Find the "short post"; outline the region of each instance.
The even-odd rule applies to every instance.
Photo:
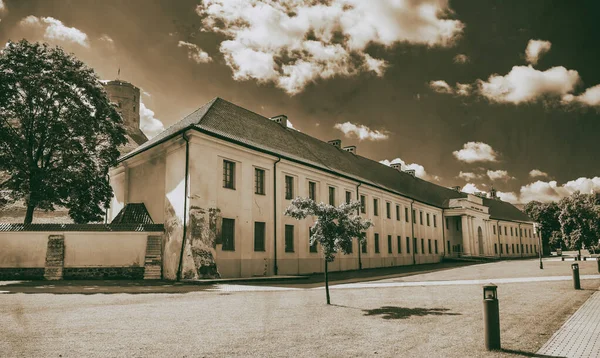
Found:
[[[491,283],[483,286],[483,307],[484,329],[484,334],[485,346],[488,351],[501,349],[499,313],[499,307],[497,295],[497,286]]]
[[[562,256],[561,259],[561,261],[564,261],[564,256]]]
[[[600,274],[600,257],[597,257],[597,269]]]
[[[583,260],[584,261],[586,261],[586,257],[584,255]]]
[[[580,286],[579,266],[577,263],[576,263],[575,263],[571,265],[573,278],[574,289],[578,290],[578,289],[582,288]]]

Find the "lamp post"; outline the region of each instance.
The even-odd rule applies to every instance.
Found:
[[[542,253],[543,251],[542,242],[539,228],[539,224],[534,224],[534,234],[537,235],[538,239],[539,251],[538,249],[539,257],[539,265],[540,269],[543,269]]]
[[[497,294],[497,286],[491,283],[483,286],[483,308],[484,330],[484,336],[485,346],[488,351],[501,349],[500,334],[499,309]]]

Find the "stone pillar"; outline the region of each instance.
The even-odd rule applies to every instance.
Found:
[[[461,223],[462,245],[463,248],[462,251],[464,253],[470,253],[471,248],[470,237],[470,232],[468,223],[468,219],[466,215],[462,215],[461,218]]]
[[[50,235],[48,238],[48,243],[46,255],[46,260],[45,264],[44,277],[47,280],[59,280],[63,278],[64,254],[65,247],[64,246],[64,235]]]

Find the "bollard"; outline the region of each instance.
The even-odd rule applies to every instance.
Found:
[[[583,260],[584,261],[586,261],[586,257],[584,255]]]
[[[577,254],[579,255],[576,255],[575,261],[581,261],[581,255]]]
[[[600,274],[600,257],[598,257],[597,260],[597,269]]]
[[[561,261],[564,261],[564,256],[562,256],[561,259]]]
[[[497,297],[497,286],[491,283],[482,287],[484,296],[483,303],[484,335],[485,346],[488,351],[501,349],[499,313],[499,305]]]
[[[576,263],[575,263],[571,265],[573,278],[574,289],[578,290],[578,289],[582,288],[580,286],[579,266],[577,263]]]

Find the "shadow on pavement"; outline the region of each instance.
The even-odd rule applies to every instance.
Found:
[[[551,358],[565,358],[567,357],[557,356],[542,355],[538,354],[519,350],[504,349],[501,349],[500,352],[517,355],[520,356],[530,357]]]
[[[375,309],[367,310],[363,310],[365,316],[370,316],[381,315],[383,319],[406,319],[412,316],[424,316],[433,315],[437,316],[444,315],[460,315],[460,313],[449,312],[449,309],[445,308],[410,308],[391,306],[385,306]]]

